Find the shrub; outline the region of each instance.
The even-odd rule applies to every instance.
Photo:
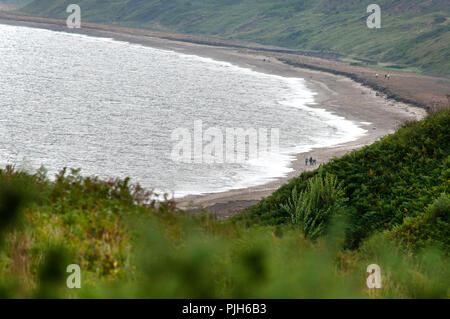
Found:
[[[428,213],[428,217],[434,220],[440,217],[447,220],[448,221],[450,214],[450,196],[445,193],[443,193],[430,207]]]
[[[406,218],[401,225],[396,226],[388,233],[388,237],[403,243],[406,247],[416,251],[423,248],[432,247],[438,248],[445,252],[448,255],[450,255],[450,223],[449,219],[450,215],[450,197],[444,192],[439,198],[426,209],[427,213],[419,216]]]
[[[306,189],[299,194],[295,186],[292,192],[291,197],[286,204],[280,204],[281,208],[289,214],[291,223],[295,225],[299,225],[305,236],[314,239],[325,233],[329,220],[343,209],[344,204],[347,200],[344,191],[342,183],[339,183],[335,176],[327,174],[325,177],[315,176],[308,181]]]

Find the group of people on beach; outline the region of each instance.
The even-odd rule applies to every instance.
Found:
[[[305,158],[305,166],[308,166],[308,162],[310,166],[316,166],[317,162],[317,160],[312,158],[313,157],[308,157],[310,158]]]
[[[384,78],[389,80],[391,78],[391,74],[386,74],[385,73]],[[376,75],[376,78],[380,77],[379,76],[378,72]]]

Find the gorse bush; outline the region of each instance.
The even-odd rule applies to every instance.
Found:
[[[291,195],[286,204],[280,204],[281,208],[289,214],[291,223],[300,227],[306,237],[315,239],[324,234],[331,218],[342,212],[346,199],[342,183],[338,183],[337,178],[331,174],[324,177],[317,175],[308,180],[306,189],[300,193],[294,188]]]

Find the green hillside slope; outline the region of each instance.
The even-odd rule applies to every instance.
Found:
[[[343,203],[339,212],[348,224],[347,239],[347,246],[355,248],[366,238],[377,232],[390,231],[390,236],[399,238],[412,247],[422,247],[428,244],[437,245],[450,252],[450,131],[450,108],[421,122],[406,125],[394,134],[385,137],[376,143],[337,159],[312,172],[305,173],[279,189],[271,196],[265,199],[255,206],[249,208],[242,218],[247,218],[247,222],[271,225],[290,223],[292,218],[283,206],[291,200],[294,188],[297,194],[308,188],[308,184],[317,177],[333,176],[341,183]],[[311,214],[315,216],[333,206],[326,203],[342,202],[333,191],[322,193],[317,207]],[[317,226],[321,220],[325,226],[334,216],[324,216],[315,221]],[[432,205],[440,197],[438,206]]]
[[[236,39],[293,48],[323,51],[332,51],[349,56],[382,63],[407,65],[442,74],[450,74],[450,2],[446,0],[383,0],[377,1],[382,10],[382,29],[368,29],[366,25],[366,8],[373,0],[252,0],[117,0],[111,1],[89,0],[79,1],[84,21],[105,23],[198,35],[206,35],[219,38]],[[58,0],[38,0],[23,8],[20,13],[46,17],[66,18],[65,8],[70,1]]]

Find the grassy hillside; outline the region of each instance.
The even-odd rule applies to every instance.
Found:
[[[148,192],[123,180],[104,181],[80,176],[79,171],[61,171],[53,181],[48,180],[44,168],[33,174],[17,171],[10,167],[0,170],[0,297],[145,298],[444,298],[450,298],[449,229],[450,152],[449,145],[450,109],[418,123],[407,125],[398,132],[371,146],[325,165],[315,172],[304,174],[247,212],[243,222],[236,220],[218,221],[207,214],[195,217],[178,210],[170,200],[157,207]],[[373,292],[365,287],[367,265],[379,264],[383,274],[383,288]],[[66,288],[66,266],[75,263],[82,268],[82,289],[72,290]],[[289,201],[295,184],[299,193],[293,199],[298,208],[289,216]],[[345,233],[360,248],[345,248]]]
[[[236,39],[293,48],[321,51],[333,51],[350,57],[368,60],[374,63],[406,65],[442,74],[450,74],[450,2],[446,0],[381,0],[377,2],[382,8],[382,28],[377,30],[366,28],[366,7],[374,1],[366,0],[242,0],[117,0],[111,1],[89,0],[81,0],[82,18],[86,21],[129,26],[230,39]],[[23,8],[20,13],[38,16],[66,18],[65,8],[70,1],[58,0],[38,0]]]
[[[389,230],[391,236],[399,237],[412,247],[422,247],[431,243],[444,249],[450,254],[450,196],[450,108],[421,122],[407,124],[394,134],[385,137],[371,145],[325,164],[317,170],[303,174],[284,186],[254,207],[249,208],[242,218],[248,222],[269,225],[289,223],[292,218],[289,211],[282,207],[292,201],[293,192],[297,194],[308,189],[308,184],[312,179],[333,176],[341,183],[343,201],[340,213],[347,223],[346,247],[355,248],[364,240],[375,233]],[[321,196],[320,205],[328,205],[326,201],[336,203],[336,194],[328,192],[334,196]],[[435,200],[441,197],[442,209],[432,206]],[[321,207],[315,210],[320,211]],[[439,213],[434,212],[435,208]]]

